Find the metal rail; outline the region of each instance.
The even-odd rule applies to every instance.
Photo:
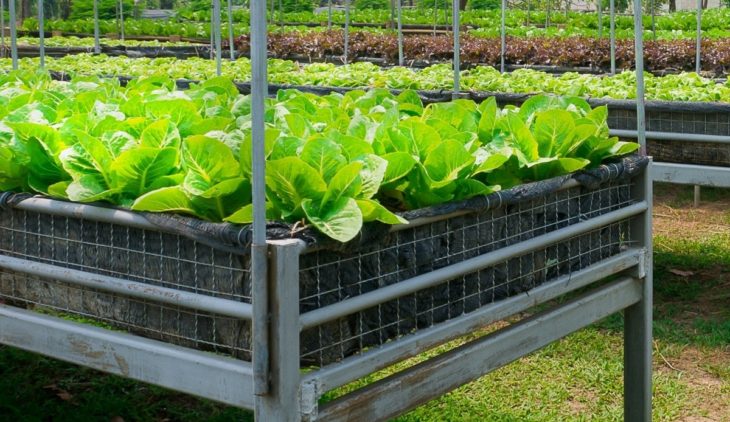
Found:
[[[327,391],[341,386],[402,360],[410,358],[443,343],[468,334],[480,328],[549,301],[615,274],[625,271],[643,263],[646,255],[646,250],[634,248],[576,272],[548,282],[529,291],[485,306],[465,315],[445,321],[435,326],[422,330],[359,355],[348,358],[336,365],[331,365],[305,375],[302,382],[316,384],[321,391]]]
[[[102,275],[23,259],[0,255],[0,268],[51,280],[55,280],[71,284],[119,294],[130,297],[162,303],[231,317],[249,321],[253,318],[252,306],[246,303],[183,291],[179,289],[169,288]]]
[[[669,163],[660,162],[654,164],[652,172],[652,177],[654,181],[658,181],[681,184],[688,184],[698,186],[709,186],[730,188],[730,167],[726,167],[699,165]]]
[[[318,418],[329,421],[383,421],[415,407],[543,347],[569,334],[639,302],[642,298],[642,281],[627,277],[621,279],[562,305],[533,316],[388,377],[324,405],[319,411]]]
[[[250,364],[243,361],[172,345],[132,335],[74,322],[0,304],[0,343],[102,371],[222,402],[230,405],[253,409],[252,381],[253,372]]]
[[[644,136],[648,139],[663,141],[703,142],[716,143],[726,143],[730,144],[730,136],[711,135],[705,134],[679,133],[668,132],[646,131]],[[621,138],[629,138],[636,139],[638,136],[638,132],[634,130],[629,130],[611,129],[609,132],[611,136],[617,136]]]
[[[521,242],[469,259],[372,291],[300,315],[300,323],[302,330],[320,325],[327,322],[358,312],[438,284],[448,280],[468,274],[504,261],[510,258],[528,253],[591,230],[640,214],[649,208],[646,200],[626,207],[543,235],[537,236],[527,241]]]

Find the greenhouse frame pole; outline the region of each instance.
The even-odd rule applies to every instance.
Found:
[[[547,29],[550,25],[550,17],[551,5],[550,0],[547,0],[546,5],[546,14],[545,27],[546,31]]]
[[[120,37],[123,42],[125,38],[125,26],[124,17],[123,0],[119,0],[119,5],[120,27]]]
[[[433,8],[433,37],[437,36],[436,35],[437,26],[438,18],[438,0],[434,0]]]
[[[654,40],[656,41],[657,36],[656,38],[655,21],[655,5],[654,0],[650,0],[650,9],[651,17],[652,35]]]
[[[459,0],[452,0],[452,15],[453,40],[454,50],[453,65],[454,77],[452,98],[457,99],[460,91],[460,42],[459,13],[459,8],[460,4]]]
[[[271,0],[270,15],[268,23],[273,25],[275,21],[274,17],[275,15],[275,4],[276,0]]]
[[[348,63],[349,45],[349,37],[350,15],[350,0],[345,0],[345,16],[344,39],[344,63],[346,64]]]
[[[215,19],[213,11],[214,6],[211,2],[210,28],[210,41],[209,39],[210,47],[210,52],[209,57],[212,61],[215,57]]]
[[[506,41],[506,15],[507,1],[503,0],[501,2],[501,14],[500,37],[501,38],[500,45],[500,72],[503,73],[505,72],[505,63]]]
[[[269,348],[268,271],[268,248],[266,238],[265,181],[265,124],[264,120],[265,110],[265,101],[268,93],[267,70],[267,45],[266,0],[252,0],[250,4],[251,74],[252,191],[252,203],[253,211],[251,255],[252,259],[251,268],[253,308],[254,316],[252,324],[253,336],[252,359],[254,383],[253,390],[256,397],[256,415],[264,416],[267,406],[266,396],[269,392]]]
[[[646,156],[646,137],[645,133],[646,129],[645,118],[645,96],[644,77],[643,73],[644,69],[643,36],[643,26],[641,1],[634,0],[634,7],[635,56],[636,84],[636,100],[637,122],[637,140],[640,146],[641,153]]]
[[[233,18],[232,13],[233,13],[232,4],[232,0],[227,0],[228,23],[229,29],[229,44],[230,60],[233,61],[235,60],[234,39]]]
[[[609,0],[610,16],[610,57],[611,75],[615,75],[616,71],[616,60],[615,55],[616,45],[615,22],[615,0]]]
[[[94,28],[94,54],[100,54],[99,26],[98,11],[98,0],[93,0],[93,6]]]
[[[44,33],[44,13],[43,0],[38,0],[38,16],[39,38],[39,47],[40,67],[42,70],[45,66],[45,56]]]
[[[327,26],[328,30],[331,30],[332,26],[332,0],[328,0],[328,19]]]
[[[602,21],[603,23],[602,6],[602,1],[604,0],[597,0],[597,4],[598,24],[598,36],[599,40],[602,39],[603,35],[603,28]]]
[[[278,0],[278,24],[281,28],[283,25],[283,9],[282,0]]]
[[[648,201],[649,207],[646,211],[644,219],[635,221],[632,232],[638,234],[640,242],[647,247],[646,268],[642,285],[642,300],[624,310],[624,420],[647,422],[652,421],[652,283],[652,213],[651,209],[652,185],[651,177],[645,177],[644,182],[638,188],[641,197]],[[643,63],[643,27],[641,2],[634,0],[634,15],[636,83],[637,136],[642,156],[647,156],[646,144]],[[638,277],[642,275],[640,265]]]
[[[4,0],[0,0],[0,30],[1,28],[0,35],[0,44],[2,48],[2,52],[0,56],[5,57],[6,57],[5,46],[5,29],[4,10],[5,12]]]
[[[213,17],[215,32],[214,38],[215,46],[216,74],[220,76],[222,72],[222,52],[221,27],[220,29],[221,21],[221,7],[220,0],[213,0]]]
[[[702,30],[701,26],[702,14],[702,0],[697,0],[697,18],[696,16],[697,21],[696,40],[696,72],[699,74],[701,70],[701,42]]]
[[[398,42],[398,53],[399,57],[398,61],[400,67],[404,65],[403,36],[402,23],[402,0],[396,0],[397,14],[397,20]]]
[[[18,67],[17,35],[16,20],[17,19],[16,12],[16,0],[9,0],[9,11],[10,29],[11,47],[12,69],[17,71]]]

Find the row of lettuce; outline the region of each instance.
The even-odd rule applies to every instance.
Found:
[[[594,13],[551,13],[548,29],[541,28],[546,21],[545,12],[509,10],[506,16],[506,24],[509,32],[514,35],[527,35],[536,34],[560,36],[571,35],[598,36],[599,17]],[[161,36],[178,35],[192,37],[205,37],[209,35],[210,10],[182,14],[181,19],[158,20],[146,19],[126,19],[125,32],[130,35],[154,35]],[[660,38],[693,38],[696,27],[696,18],[694,12],[677,12],[656,17],[654,25]],[[730,35],[730,12],[726,9],[710,9],[703,12],[702,28],[708,37],[725,37]],[[467,10],[460,13],[460,20],[463,25],[473,25],[488,34],[500,26],[500,10]],[[47,20],[44,25],[47,31],[56,30],[74,33],[93,33],[93,19]],[[328,13],[299,12],[295,13],[277,13],[269,21],[274,26],[277,22],[298,23],[327,23]],[[350,15],[351,21],[357,23],[375,23],[384,25],[393,21],[390,10],[354,9]],[[432,25],[434,21],[434,9],[405,9],[402,14],[404,24]],[[620,14],[615,20],[618,36],[633,36],[633,17]],[[237,33],[248,32],[249,10],[241,9],[233,13]],[[102,19],[100,23],[101,33],[115,33],[119,31],[118,21],[112,19]],[[451,24],[450,6],[438,11],[435,18],[438,24]],[[346,15],[340,10],[335,10],[332,18],[335,25],[343,25]],[[24,21],[22,28],[31,31],[38,30],[38,21],[32,18]],[[604,32],[608,34],[609,20],[606,12],[601,22]],[[647,30],[652,28],[651,16],[646,15],[644,19],[644,26]]]
[[[438,64],[419,70],[404,67],[382,68],[370,63],[363,62],[340,66],[326,63],[301,64],[292,61],[271,59],[268,66],[268,78],[271,83],[286,85],[303,85],[356,88],[375,88],[429,90],[453,90],[453,73],[449,64]],[[636,86],[635,72],[626,71],[614,76],[601,76],[572,73],[566,73],[558,76],[529,69],[523,69],[503,74],[489,66],[478,66],[461,72],[461,89],[469,91],[500,93],[551,94],[597,98],[628,99],[635,98]],[[205,80],[216,76],[215,62],[205,59],[143,58],[111,57],[82,54],[55,59],[46,59],[46,69],[73,75],[98,75],[140,77],[163,74],[175,79]],[[712,102],[730,102],[730,84],[717,82],[694,73],[683,73],[675,75],[657,76],[645,73],[646,98],[650,100]],[[251,68],[248,58],[241,58],[235,61],[222,61],[222,75],[238,81],[249,81]],[[20,60],[20,69],[27,72],[35,72],[39,66],[38,59],[25,58]],[[11,69],[10,59],[0,59],[3,69]]]
[[[499,109],[493,100],[477,104],[467,99],[424,106],[415,92],[407,90],[396,97],[384,89],[318,96],[286,89],[267,102],[266,120],[267,190],[267,219],[303,223],[340,242],[354,239],[365,222],[405,223],[395,212],[465,199],[528,182],[574,172],[636,150],[637,145],[608,137],[606,107],[592,108],[580,98],[535,96],[520,108]],[[104,202],[141,211],[181,213],[212,221],[225,221],[242,224],[251,222],[251,98],[240,94],[229,78],[212,78],[185,91],[176,90],[174,80],[165,76],[140,78],[121,88],[117,80],[85,78],[68,82],[53,81],[47,76],[15,72],[0,78],[0,191],[27,191],[80,202]]]

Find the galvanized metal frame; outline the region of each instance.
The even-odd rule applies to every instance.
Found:
[[[713,166],[682,163],[676,163],[654,162],[652,176],[653,181],[681,184],[688,184],[697,186],[730,187],[730,167]],[[701,134],[681,133],[646,131],[645,135],[647,139],[659,141],[676,141],[694,143],[698,142],[707,143],[716,143],[726,145],[730,148],[730,136],[725,136]],[[627,130],[611,130],[609,135],[636,139],[638,135],[637,131]]]
[[[87,326],[7,306],[0,306],[0,342],[112,373],[255,410],[258,417],[270,421],[329,420],[385,420],[516,359],[612,313],[626,309],[626,380],[627,421],[648,421],[650,413],[651,291],[651,182],[648,169],[636,180],[634,204],[516,244],[321,309],[299,314],[299,255],[306,249],[300,240],[269,241],[264,249],[268,277],[254,279],[253,305],[242,303],[169,290],[10,257],[0,257],[0,268],[150,300],[166,302],[203,311],[213,311],[254,322],[254,330],[254,362],[250,363],[175,346],[122,333]],[[314,371],[302,375],[299,364],[299,333],[304,329],[375,304],[379,304],[530,251],[628,218],[632,218],[635,238],[627,239],[628,249],[612,257],[524,293],[503,300]],[[317,400],[326,392],[479,329],[484,326],[591,285],[598,285],[591,293],[421,363],[320,407]],[[93,206],[77,204],[70,207],[58,207],[59,201],[31,199],[20,208],[102,221],[116,221],[145,228],[142,218],[126,211],[96,212]],[[609,285],[597,283],[614,274],[625,276]]]

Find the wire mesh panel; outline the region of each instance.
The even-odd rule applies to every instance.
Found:
[[[0,254],[76,270],[242,302],[251,302],[248,257],[220,251],[182,236],[124,226],[8,208],[0,210]],[[0,275],[0,297],[4,302],[44,312],[78,317],[151,338],[198,349],[218,352],[244,359],[250,358],[250,324],[237,319],[105,292],[55,280],[50,280],[4,270]]]
[[[382,242],[350,253],[319,251],[303,255],[300,264],[300,296],[302,313],[322,307],[523,241],[631,205],[633,184],[628,181],[614,181],[593,189],[578,187],[548,193],[535,199],[450,218],[390,233]],[[628,221],[621,221],[503,262],[493,266],[363,311],[303,332],[301,338],[303,364],[325,365],[406,334],[473,311],[485,305],[531,289],[549,280],[571,273],[619,253],[627,246],[630,237]]]
[[[655,111],[648,110],[646,118],[647,131],[730,136],[730,113],[723,112]],[[647,147],[648,153],[653,156],[656,162],[666,162],[690,164],[730,167],[730,144],[726,143],[700,142],[688,142],[668,140],[656,141],[648,140]],[[636,129],[636,114],[634,110],[610,109],[608,123],[612,129]]]

